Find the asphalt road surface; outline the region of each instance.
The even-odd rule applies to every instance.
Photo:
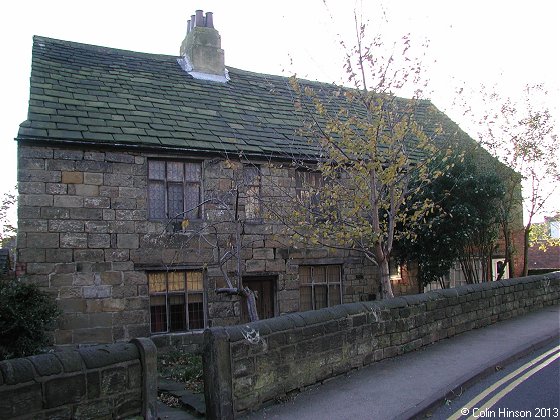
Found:
[[[468,419],[507,418],[560,419],[560,346],[557,342],[536,351],[488,377],[466,390],[462,394],[433,412],[429,418],[434,420],[447,419]]]

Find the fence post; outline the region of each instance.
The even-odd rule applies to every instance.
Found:
[[[234,415],[232,391],[232,376],[230,350],[228,336],[224,328],[220,327],[208,329],[204,332],[203,361],[204,383],[204,389],[206,405],[206,416],[210,419],[233,419]]]
[[[158,418],[157,413],[157,380],[158,376],[157,367],[157,349],[154,343],[148,338],[136,338],[131,340],[137,347],[140,353],[142,369],[142,416],[148,420],[154,420]]]

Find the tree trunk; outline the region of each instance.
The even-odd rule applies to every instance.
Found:
[[[380,273],[381,277],[382,295],[382,299],[393,298],[394,296],[390,279],[390,275],[389,268],[388,258],[384,258],[379,265]]]
[[[256,305],[256,297],[254,291],[253,291],[247,287],[244,287],[243,292],[244,290],[244,295],[246,300],[249,319],[250,322],[258,321],[260,319],[259,318]]]
[[[508,269],[509,278],[514,277],[512,273],[513,273],[513,266],[511,246],[511,234],[508,226],[506,222],[502,222],[502,228],[504,239],[504,263],[502,267],[499,271],[496,279],[494,280],[498,281],[502,279],[505,273],[506,266]]]
[[[531,228],[531,224],[530,223],[525,227],[524,231],[523,258],[523,277],[528,276],[528,261],[529,241],[529,237]]]

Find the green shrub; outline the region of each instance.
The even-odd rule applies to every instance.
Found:
[[[173,348],[165,352],[158,353],[158,372],[160,376],[180,382],[184,383],[186,388],[196,393],[203,392],[203,367],[201,355],[189,353],[177,348]]]
[[[48,343],[48,336],[47,332],[55,326],[55,321],[61,312],[52,298],[40,290],[37,286],[16,280],[9,280],[0,282],[0,360],[11,358],[23,357],[39,353]]]

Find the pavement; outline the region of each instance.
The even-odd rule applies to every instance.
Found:
[[[184,384],[171,380],[159,377],[158,380],[158,393],[162,392],[170,396],[174,397],[176,403],[176,407],[171,407],[165,404],[158,398],[157,404],[158,418],[161,420],[177,420],[181,419],[186,420],[200,419],[205,417],[205,407],[204,394],[200,393],[196,394],[186,389]]]
[[[560,343],[560,306],[553,306],[449,338],[410,353],[375,363],[367,367],[330,379],[296,394],[282,403],[268,406],[243,417],[248,420],[257,419],[323,420],[402,419],[428,418],[432,410],[461,394],[465,388],[510,363],[552,342]],[[201,418],[202,413],[168,408],[160,406],[159,418],[172,420]]]

